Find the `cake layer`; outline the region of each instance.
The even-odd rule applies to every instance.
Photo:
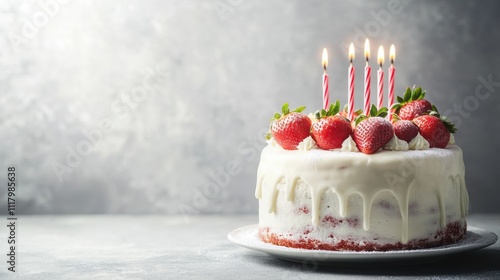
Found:
[[[468,209],[468,197],[464,177],[464,167],[461,149],[455,145],[450,145],[445,149],[432,149],[420,151],[383,151],[370,155],[352,152],[330,151],[315,149],[308,151],[286,151],[279,148],[268,146],[262,151],[257,180],[256,196],[259,200],[259,225],[262,240],[269,242],[273,240],[287,240],[287,244],[320,244],[324,247],[329,244],[334,247],[342,242],[353,242],[360,245],[369,244],[376,248],[389,244],[442,244],[441,240],[455,240],[461,238],[465,230],[465,219]],[[453,232],[450,234],[440,234],[444,232]],[[457,230],[449,231],[450,227]]]

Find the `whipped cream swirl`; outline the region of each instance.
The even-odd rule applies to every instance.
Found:
[[[404,151],[409,149],[409,146],[407,142],[398,138],[395,134],[392,139],[383,147],[384,150],[399,151]]]
[[[312,137],[310,136],[308,136],[298,144],[297,149],[303,151],[308,151],[317,147],[316,143]]]
[[[351,136],[347,136],[349,137],[347,138],[343,141],[342,146],[340,149],[341,151],[346,152],[359,152],[358,148],[357,148],[356,144],[352,138]]]
[[[418,132],[417,136],[412,139],[408,145],[410,150],[426,150],[430,148],[430,145],[428,141],[422,136]]]
[[[452,145],[455,144],[455,140],[454,135],[453,133],[450,133],[450,136],[449,140],[448,145]]]

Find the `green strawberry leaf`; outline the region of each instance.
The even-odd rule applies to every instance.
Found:
[[[383,112],[387,112],[388,110],[388,108],[387,107],[383,107],[378,110],[380,112],[378,113]]]
[[[376,116],[377,114],[377,108],[373,103],[370,109],[370,113],[369,111],[370,116]]]
[[[369,118],[368,116],[364,115],[359,115],[355,120],[355,124],[356,126],[364,120]]]
[[[388,114],[388,109],[385,107],[383,107],[379,109],[377,113],[377,117],[380,117],[385,118]]]
[[[397,96],[396,98],[399,103],[403,103],[404,101],[403,97]]]
[[[422,92],[422,88],[420,87],[419,87],[415,89],[415,85],[413,88],[412,96],[411,94],[411,99],[412,101],[417,100],[419,99]]]
[[[412,92],[410,88],[408,86],[407,88],[403,98],[405,102],[410,100],[411,98]]]
[[[339,113],[341,105],[340,106],[340,101],[337,100],[335,103],[330,104],[330,106],[328,109],[328,110],[323,109],[319,110],[315,113],[316,118],[318,118],[319,119],[324,117],[337,115]]]
[[[288,103],[284,103],[284,105],[282,107],[282,111],[283,115],[287,115],[290,111],[289,110],[289,105]]]
[[[316,119],[320,120],[318,119],[322,119],[321,118],[320,110],[317,110],[314,115],[316,118]]]
[[[398,114],[402,106],[400,103],[398,103],[394,104],[391,108],[391,110],[392,110],[397,114]]]
[[[305,110],[306,106],[301,106],[291,111],[290,110],[289,105],[288,103],[284,103],[281,109],[283,115],[279,114],[280,113],[275,113],[271,121],[279,119],[282,116],[284,116],[292,112],[300,113]]]
[[[439,117],[447,129],[450,133],[456,133],[457,130],[455,126],[452,122],[450,122],[448,118],[444,116]]]
[[[399,115],[398,115],[394,113],[392,114],[392,118],[394,122],[400,120],[400,119]]]
[[[305,110],[306,106],[301,106],[292,111],[293,112],[301,113],[301,112]]]
[[[340,110],[341,104],[340,106],[340,101],[338,100],[336,100],[335,104],[332,106],[330,106],[330,111],[329,109],[330,116],[332,116],[338,114]]]

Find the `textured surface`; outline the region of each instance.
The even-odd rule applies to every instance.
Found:
[[[429,279],[500,279],[500,245],[497,243],[487,248],[461,255],[454,256],[442,262],[406,267],[377,267],[373,268],[319,267],[312,263],[299,264],[283,261],[263,253],[243,248],[227,240],[226,235],[234,229],[257,222],[257,216],[199,216],[193,217],[169,216],[22,216],[19,221],[19,262],[17,276],[22,279],[183,279],[333,279]],[[500,215],[481,215],[468,217],[469,224],[487,229],[500,235]],[[0,252],[5,252],[5,229],[0,229]],[[13,275],[7,273],[4,264],[0,268],[0,279],[11,279]]]
[[[199,213],[257,213],[257,203],[253,196],[259,152],[264,145],[262,136],[271,116],[287,100],[292,107],[307,105],[307,112],[322,107],[321,52],[325,46],[329,50],[330,101],[339,98],[343,105],[347,99],[347,46],[353,40],[356,46],[356,107],[362,107],[362,47],[365,36],[371,39],[373,62],[378,44],[383,44],[387,53],[390,43],[396,44],[396,93],[401,93],[406,86],[421,85],[428,91],[428,97],[444,113],[451,115],[459,128],[455,141],[463,148],[467,172],[466,177],[471,193],[471,212],[500,212],[498,205],[500,173],[496,171],[500,130],[498,123],[486,124],[486,118],[496,119],[500,112],[500,58],[497,47],[500,35],[495,28],[500,22],[498,1],[469,1],[458,4],[454,1],[401,1],[395,12],[389,12],[387,1],[305,1],[225,0],[69,1],[62,5],[50,0],[9,0],[0,2],[0,182],[5,182],[6,167],[14,163],[19,169],[18,209],[23,213]],[[5,191],[0,189],[0,213],[5,213]],[[53,169],[58,163],[69,169],[60,169],[61,180]],[[115,127],[101,136],[95,130],[103,131],[111,122]],[[79,148],[83,156],[73,156]]]

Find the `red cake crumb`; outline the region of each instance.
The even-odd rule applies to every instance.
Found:
[[[465,236],[466,232],[466,224],[462,225],[460,221],[450,223],[443,229],[435,233],[435,235],[428,239],[412,240],[405,244],[400,242],[393,244],[386,244],[382,245],[371,242],[365,242],[361,246],[358,241],[348,240],[343,240],[337,243],[328,243],[314,239],[310,239],[306,236],[311,230],[304,231],[304,236],[297,240],[293,240],[287,237],[272,233],[269,228],[259,228],[259,238],[264,242],[280,246],[316,250],[345,251],[380,251],[403,250],[421,249],[445,245],[457,242]],[[326,216],[323,222],[341,223],[342,220],[329,219]],[[328,237],[333,238],[333,233]]]
[[[340,224],[344,223],[348,223],[350,226],[355,228],[359,226],[360,224],[359,219],[355,218],[339,219],[337,219],[331,216],[325,216],[321,222],[329,224],[334,227],[339,225]]]
[[[299,207],[296,211],[296,213],[302,213],[307,214],[309,213],[309,209],[305,206],[301,206],[303,207]]]

